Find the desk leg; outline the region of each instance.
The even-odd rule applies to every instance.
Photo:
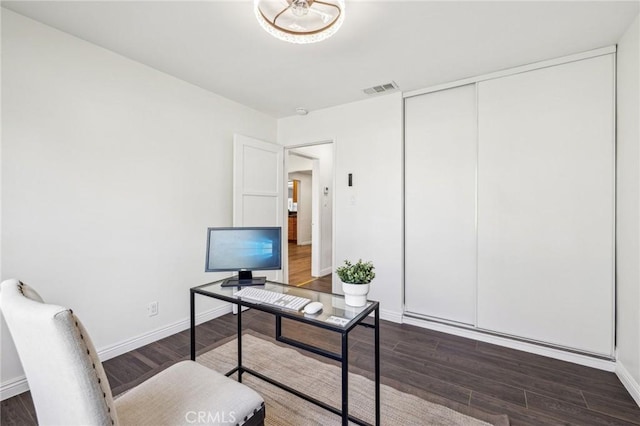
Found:
[[[342,426],[348,426],[349,419],[348,408],[348,374],[349,370],[348,353],[348,333],[343,332],[342,337],[342,350],[341,354],[342,358]]]
[[[196,330],[195,323],[195,292],[191,291],[190,294],[190,357],[192,361],[196,361],[196,341],[195,334]]]
[[[374,334],[375,356],[375,425],[381,425],[380,418],[380,352],[379,348],[380,346],[379,323],[379,310],[377,307],[375,310],[375,323]]]
[[[275,323],[276,329],[276,340],[280,340],[280,339],[282,335],[282,318],[281,316],[276,314],[276,325]]]
[[[242,365],[242,306],[238,304],[237,325],[237,338],[238,346],[237,350],[238,354],[238,382],[242,383],[242,372],[243,374]]]

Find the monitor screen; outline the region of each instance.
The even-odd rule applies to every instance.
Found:
[[[208,233],[205,272],[230,271],[277,270],[281,269],[281,227],[236,227],[234,228],[208,228]]]

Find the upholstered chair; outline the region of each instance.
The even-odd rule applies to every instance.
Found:
[[[204,424],[263,425],[265,411],[263,398],[250,388],[193,361],[181,361],[114,399],[105,372],[87,331],[72,310],[59,306],[46,304],[33,289],[15,279],[2,282],[0,292],[0,306],[14,341],[28,381],[40,425],[155,425],[199,425]]]

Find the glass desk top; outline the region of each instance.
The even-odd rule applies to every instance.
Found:
[[[235,303],[239,303],[244,306],[253,307],[304,322],[322,323],[324,327],[341,329],[350,328],[375,310],[378,305],[377,301],[368,301],[364,307],[354,307],[346,305],[344,296],[307,289],[280,283],[267,281],[264,286],[256,286],[256,288],[274,292],[307,298],[314,302],[322,302],[323,310],[315,314],[306,314],[301,311],[295,311],[279,308],[275,306],[249,300],[233,295],[243,287],[222,287],[223,280],[211,283],[192,288],[194,292]]]

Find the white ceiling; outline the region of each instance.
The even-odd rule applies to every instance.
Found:
[[[304,107],[311,111],[367,98],[362,89],[394,80],[402,91],[410,91],[493,71],[615,44],[639,12],[639,1],[564,2],[554,1],[463,2],[453,1],[369,1],[347,0],[345,23],[338,33],[328,40],[313,45],[294,45],[273,38],[258,25],[252,11],[252,1],[245,0],[227,1],[108,1],[96,2],[74,1],[2,1],[5,7],[233,100],[276,117],[294,115],[296,107]]]

